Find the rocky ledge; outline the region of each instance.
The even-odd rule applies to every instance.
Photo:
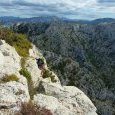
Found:
[[[28,52],[30,52],[30,56],[25,59],[19,56],[15,49],[4,41],[0,39],[0,115],[16,115],[21,109],[21,107],[23,103],[28,103],[31,99],[32,103],[33,103],[41,108],[44,108],[50,110],[53,115],[97,115],[96,110],[96,108],[89,98],[80,90],[77,88],[73,86],[63,86],[60,84],[60,80],[58,78],[55,74],[55,73],[49,70],[46,62],[39,50],[33,45],[33,48]],[[32,57],[42,58],[43,58],[43,59],[45,63],[45,70],[47,70],[50,74],[49,73],[50,76],[44,78],[42,74],[42,70],[38,68],[36,61],[36,59]],[[23,65],[27,73],[25,76],[23,69]],[[34,94],[32,91],[34,91],[35,90]],[[24,60],[26,61],[21,61]],[[26,76],[28,75],[29,77]],[[52,76],[54,77],[49,77]]]

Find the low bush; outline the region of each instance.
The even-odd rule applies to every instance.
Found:
[[[19,55],[25,57],[29,56],[29,49],[33,47],[32,46],[31,43],[27,40],[27,36],[23,34],[20,34],[12,32],[10,29],[6,28],[0,28],[0,39],[1,39],[5,40],[8,44],[14,47],[15,47],[15,48]]]
[[[23,68],[18,72],[25,77],[26,77],[27,81],[29,81],[30,83],[31,79],[31,76],[30,72],[25,68]]]
[[[38,106],[34,104],[30,101],[27,103],[23,103],[21,107],[21,110],[15,115],[53,115],[50,110],[44,109],[46,108],[41,108]]]
[[[14,81],[18,81],[20,79],[14,74],[10,74],[12,75],[5,75],[2,80],[4,82]]]
[[[45,69],[44,68],[42,77],[45,78],[51,78],[51,79],[52,82],[56,82],[55,77],[50,70]]]

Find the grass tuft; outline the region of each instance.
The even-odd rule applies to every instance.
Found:
[[[10,74],[12,75],[5,75],[2,80],[4,82],[17,81],[19,81],[19,78],[14,74]]]

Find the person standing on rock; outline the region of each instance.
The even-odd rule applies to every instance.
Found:
[[[41,71],[41,76],[42,76],[45,69],[45,64],[43,60],[44,59],[39,58],[37,59],[36,60],[38,67]]]
[[[43,60],[44,59],[39,58],[37,59],[36,57],[36,61],[39,69],[42,70],[45,68],[45,64]]]
[[[41,77],[43,74],[44,69],[45,71],[45,63],[43,59],[41,58],[37,58],[37,56],[35,52],[35,50],[34,52],[31,48],[29,51],[31,57],[35,59],[38,67],[41,71]]]

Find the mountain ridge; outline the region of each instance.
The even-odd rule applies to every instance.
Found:
[[[57,20],[58,22],[58,20],[67,22],[83,24],[95,24],[104,23],[111,22],[115,22],[115,19],[111,18],[102,18],[91,20],[86,20],[78,19],[74,19],[62,18],[54,16],[44,16],[38,17],[24,18],[20,17],[6,16],[2,16],[4,17],[0,17],[0,22],[6,25],[15,24],[13,23],[17,23],[21,22],[19,23],[26,22],[26,23],[29,22],[27,23],[32,22],[30,23],[35,22],[33,23],[42,22],[51,22]]]

